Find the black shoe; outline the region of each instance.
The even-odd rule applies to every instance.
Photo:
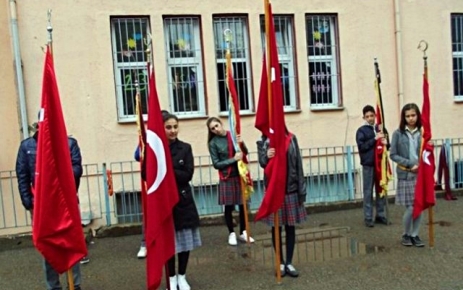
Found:
[[[365,226],[368,227],[374,227],[374,225],[373,221],[367,220],[365,222]]]
[[[425,245],[421,240],[419,237],[420,236],[415,236],[417,237],[410,237],[412,244],[417,247],[424,247]]]
[[[299,274],[297,270],[295,269],[293,265],[289,264],[285,267],[286,274],[287,273],[290,277],[294,277],[294,278],[299,276]]]
[[[376,217],[375,219],[375,223],[387,225],[389,225],[392,223],[385,217]]]
[[[410,236],[406,234],[405,233],[402,237],[401,244],[405,246],[412,246],[413,244]]]

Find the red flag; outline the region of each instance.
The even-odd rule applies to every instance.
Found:
[[[415,190],[415,194],[413,216],[414,219],[418,217],[424,210],[435,205],[434,177],[435,167],[434,149],[432,144],[427,143],[431,140],[432,136],[430,120],[430,107],[429,86],[426,73],[425,72],[423,80],[423,102],[421,115],[422,131],[422,140],[420,154],[420,159]]]
[[[255,123],[255,127],[260,130],[263,134],[269,138],[270,147],[275,149],[275,156],[270,159],[265,169],[265,174],[269,180],[264,198],[255,218],[257,220],[264,218],[276,212],[283,203],[286,190],[286,174],[280,174],[281,170],[286,170],[287,160],[286,145],[286,127],[284,117],[283,97],[277,47],[271,5],[269,4],[266,15],[269,29],[267,33],[270,67],[270,75],[267,74],[267,67],[265,57],[264,57],[261,82],[261,87]],[[270,91],[268,89],[268,81],[269,77],[271,82]]]
[[[149,101],[147,129],[146,136],[146,174],[147,194],[146,203],[147,211],[145,212],[146,218],[145,228],[147,252],[147,277],[148,289],[156,290],[160,284],[162,276],[162,268],[166,263],[175,253],[174,225],[172,212],[175,205],[178,201],[177,188],[172,163],[170,151],[165,132],[154,77],[154,73],[152,70],[149,74]]]
[[[71,157],[66,129],[63,116],[50,47],[47,47],[44,69],[41,106],[36,163],[33,223],[33,239],[35,246],[53,268],[59,273],[65,272],[87,255],[87,250],[81,224],[81,220],[77,198],[77,192],[72,168]]]

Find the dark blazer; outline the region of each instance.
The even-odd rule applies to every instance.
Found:
[[[191,145],[182,141],[177,140],[170,144],[170,148],[172,160],[179,197],[179,201],[176,205],[173,210],[174,221],[176,230],[180,230],[188,228],[194,228],[199,226],[199,215],[195,203],[190,183],[192,179],[194,171],[194,160]]]
[[[356,142],[358,147],[361,163],[361,165],[366,166],[371,166],[371,167],[375,166],[375,149],[376,141],[375,137],[376,135],[373,126],[365,124],[358,129],[356,133]]]
[[[287,177],[286,184],[286,194],[298,194],[298,199],[300,203],[305,202],[306,198],[306,184],[303,171],[302,159],[297,139],[295,135],[292,135],[287,154],[287,164],[286,173]],[[267,151],[269,148],[269,139],[263,138],[257,142],[258,154],[258,160],[261,167],[264,168],[266,167],[269,161],[267,155]],[[266,187],[268,183],[267,176],[264,176]]]

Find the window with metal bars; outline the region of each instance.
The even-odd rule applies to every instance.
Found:
[[[202,61],[202,50],[200,32],[200,19],[197,17],[166,17],[164,20],[164,27],[165,37],[168,81],[170,102],[172,111],[179,116],[204,116],[206,113],[204,83]]]
[[[228,90],[226,84],[226,54],[227,46],[230,50],[233,69],[233,75],[239,101],[240,110],[250,112],[253,110],[252,103],[252,98],[251,79],[249,42],[248,35],[247,17],[243,16],[228,16],[224,17],[214,16],[213,21],[215,47],[217,67],[218,85],[219,107],[221,113],[228,113]],[[224,32],[230,29],[231,35],[228,43],[225,39]]]
[[[341,104],[340,76],[339,65],[339,49],[337,35],[337,15],[306,15],[307,50],[308,56],[309,77],[311,108],[315,109],[322,108],[338,108]]]
[[[463,14],[451,14],[451,23],[452,45],[453,67],[454,96],[455,100],[463,101]]]
[[[276,38],[279,62],[284,103],[285,110],[289,111],[297,109],[296,86],[296,82],[297,78],[294,65],[295,61],[293,38],[293,16],[287,16],[273,15]],[[260,20],[262,44],[264,50],[266,45],[265,26],[265,16],[261,15]]]
[[[143,114],[147,113],[148,80],[147,69],[146,43],[145,41],[149,25],[148,17],[126,18],[113,17],[111,20],[111,34],[113,57],[117,103],[118,117],[120,121],[131,121],[135,120],[136,110],[135,100],[136,92],[136,86],[139,86],[141,97]]]

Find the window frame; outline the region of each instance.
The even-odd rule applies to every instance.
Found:
[[[138,57],[133,61],[119,61],[118,54],[123,54],[125,50],[118,51],[118,46],[116,33],[117,31],[117,25],[119,26],[126,24],[131,20],[133,24],[137,22],[140,27],[144,26],[145,32],[150,32],[150,20],[148,16],[111,16],[110,19],[111,43],[112,51],[114,80],[115,84],[116,106],[118,122],[122,123],[129,122],[133,122],[136,120],[135,85],[135,81],[138,79],[131,80],[134,87],[130,89],[133,93],[131,108],[128,104],[129,101],[127,95],[124,96],[124,88],[127,84],[123,83],[121,75],[123,71],[129,69],[138,74],[138,76],[143,75],[144,81],[139,80],[139,85],[144,119],[147,118],[148,81],[146,53],[141,53],[142,57],[141,62]],[[122,49],[122,36],[119,34],[120,45]],[[134,54],[138,55],[140,52],[137,47]],[[141,35],[141,40],[143,43],[145,35]],[[133,111],[133,114],[126,114],[126,111]],[[130,51],[128,47],[126,51]]]
[[[217,49],[217,41],[216,20],[226,22],[239,19],[242,26],[243,40],[243,48],[241,49],[245,54],[245,56],[237,58],[235,53],[232,52],[238,49],[231,48],[231,58],[232,66],[243,63],[246,73],[246,86],[247,94],[246,98],[249,108],[243,110],[239,96],[240,114],[253,114],[255,110],[254,105],[254,93],[253,89],[251,55],[249,21],[248,15],[240,14],[214,14],[212,17],[212,26],[214,38],[214,50],[216,62],[216,70],[217,78],[216,76],[218,99],[218,104],[219,116],[228,116],[228,91],[226,85],[223,85],[225,94],[223,98],[226,103],[223,110],[221,110],[222,105],[221,101],[222,97],[220,88],[221,86],[220,82],[226,83],[225,65],[226,61],[225,54],[226,49]],[[223,74],[224,78],[223,80],[219,79],[219,74],[220,76],[218,65],[223,63]],[[234,73],[235,85],[239,95],[239,85],[237,85],[237,74]],[[223,58],[218,58],[218,51],[223,51]],[[222,31],[221,36],[220,40],[224,39]],[[235,36],[237,32],[235,30],[234,35]],[[235,73],[236,69],[233,69]]]
[[[203,117],[207,115],[206,96],[205,79],[203,59],[202,31],[201,22],[201,17],[196,15],[180,15],[178,16],[164,16],[163,21],[164,41],[166,49],[166,69],[168,84],[169,105],[172,113],[176,114],[180,118],[188,118]],[[195,79],[197,89],[196,90],[197,98],[196,102],[197,110],[175,110],[175,104],[180,100],[175,100],[174,89],[174,78],[172,74],[172,68],[187,68],[190,68],[194,67]],[[189,57],[171,57],[171,52],[175,52],[175,50],[171,51],[170,46],[171,37],[169,24],[172,24],[172,21],[179,23],[183,21],[191,21],[191,23],[182,25],[191,25],[191,28],[188,28],[193,35],[194,56]]]
[[[294,27],[294,15],[280,14],[274,14],[273,17],[275,29],[276,31],[277,21],[285,22],[287,23],[286,28],[285,35],[281,34],[282,38],[286,36],[287,42],[290,46],[285,46],[287,53],[285,54],[280,53],[280,51],[278,48],[278,57],[280,66],[284,65],[284,64],[288,65],[289,93],[290,91],[289,98],[290,105],[284,105],[284,110],[286,112],[296,111],[300,109],[300,103],[298,97],[298,76],[296,68],[297,59],[296,59]],[[265,15],[260,15],[260,21],[261,37],[262,49],[265,50],[266,48],[265,29]],[[278,47],[278,34],[275,30],[277,42]],[[284,104],[287,102],[284,99]],[[284,87],[283,90],[284,95]],[[283,87],[283,80],[282,85]]]
[[[451,13],[450,23],[451,40],[452,62],[452,77],[453,83],[452,94],[455,102],[463,102],[463,13]],[[454,42],[453,35],[455,29],[456,33],[460,32],[460,42]],[[459,62],[457,61],[460,60],[461,66],[457,65],[455,68],[455,61]],[[456,95],[457,90],[461,92],[461,95]],[[455,22],[459,22],[456,27],[454,25]],[[459,45],[460,49],[457,49]],[[455,46],[457,47],[455,50]]]
[[[342,89],[340,59],[339,29],[338,24],[338,14],[328,14],[308,13],[305,15],[306,33],[307,61],[308,67],[309,95],[310,109],[315,110],[338,109],[342,107],[343,103],[342,94]],[[331,54],[317,55],[310,55],[309,38],[311,34],[309,30],[309,20],[314,20],[318,18],[328,18],[330,22],[329,30],[334,33],[330,33],[330,44],[329,49],[331,50]],[[312,78],[319,77],[310,70],[310,64],[324,63],[330,63],[331,71],[329,75],[332,78],[331,85],[332,92],[331,97],[332,98],[331,102],[312,103],[313,95],[314,93],[312,87]]]

